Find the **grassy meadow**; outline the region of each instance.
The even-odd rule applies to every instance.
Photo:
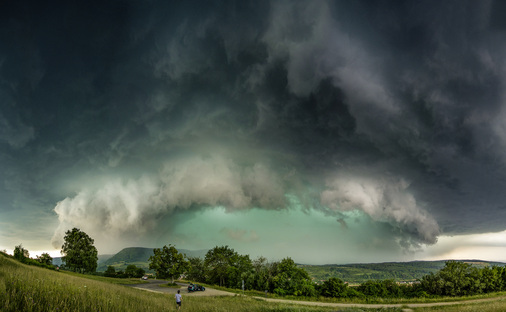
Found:
[[[176,311],[175,301],[172,295],[150,292],[110,283],[106,279],[100,280],[79,277],[78,275],[64,272],[58,272],[22,264],[13,259],[0,255],[0,311],[101,311]],[[238,296],[216,297],[197,297],[183,296],[183,311],[190,311],[284,311],[299,311],[303,312],[322,311],[335,311],[335,309],[322,307],[308,307],[291,304],[271,303],[248,297]],[[343,311],[361,311],[359,310],[349,309]],[[401,311],[395,309],[381,311]]]
[[[173,295],[150,292],[132,288],[117,284],[119,279],[112,279],[87,275],[83,275],[66,272],[59,272],[22,264],[13,259],[0,254],[0,311],[158,311],[176,311]],[[388,308],[378,309],[306,306],[289,303],[272,303],[246,296],[207,297],[183,296],[183,311],[276,311],[299,311],[303,312],[328,311],[402,311],[402,308]],[[506,311],[506,300],[495,300],[490,302],[474,303],[464,305],[426,308],[412,308],[413,311],[484,311]],[[123,283],[138,283],[138,280],[119,280]]]

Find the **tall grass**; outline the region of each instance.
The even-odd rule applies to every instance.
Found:
[[[464,305],[441,306],[437,307],[416,308],[414,311],[419,312],[434,312],[438,311],[451,312],[502,312],[506,311],[506,299],[499,299],[494,301],[482,302],[469,302]]]
[[[25,265],[5,256],[0,253],[0,311],[105,311],[176,311],[173,295],[149,292],[96,280],[92,280],[73,275]],[[238,296],[216,297],[203,297],[183,296],[183,311],[214,311],[237,312],[247,311],[272,312],[279,312],[298,311],[303,312],[326,311],[335,311],[335,309],[324,307],[310,307],[291,304],[269,303],[248,297]],[[362,311],[365,309],[340,309],[344,311]],[[399,309],[391,309],[387,311],[399,311]]]
[[[0,311],[103,311],[176,311],[173,295],[149,292],[111,283],[105,277],[99,280],[84,278],[78,275],[52,271],[45,269],[22,264],[0,253]],[[382,309],[315,307],[283,303],[273,303],[245,296],[201,297],[183,295],[183,311],[210,311],[239,312],[247,311],[270,312],[304,312],[327,311],[383,311],[401,311],[400,308]],[[427,308],[410,308],[417,312],[440,311],[452,312],[463,311],[474,311],[493,312],[506,311],[506,300],[497,300],[489,302],[470,303],[462,305]]]
[[[151,293],[142,293],[130,288],[77,277],[40,268],[23,265],[12,259],[0,256],[0,306],[0,310],[5,311],[143,311],[160,311],[167,307],[167,296]]]

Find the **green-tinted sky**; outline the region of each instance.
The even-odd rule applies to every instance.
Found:
[[[132,1],[124,0],[47,3],[31,1],[0,1],[0,249],[12,250],[19,243],[32,252],[59,250],[65,231],[78,227],[90,235],[103,255],[131,246],[159,247],[170,243],[184,249],[205,249],[227,244],[242,253],[276,259],[288,256],[305,263],[369,262],[447,257],[487,257],[506,261],[500,238],[506,229],[506,62],[506,7],[503,1],[314,1],[296,0],[274,1]]]

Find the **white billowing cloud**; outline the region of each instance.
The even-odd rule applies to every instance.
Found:
[[[158,185],[148,178],[144,177],[140,179],[124,181],[120,179],[109,181],[99,188],[83,190],[73,197],[68,197],[58,203],[54,210],[58,214],[59,224],[53,236],[52,243],[55,248],[61,246],[65,231],[77,226],[89,234],[102,233],[111,235],[116,237],[126,232],[133,231],[137,233],[144,233],[154,225],[156,216],[160,213],[162,207],[153,200],[158,192]]]
[[[119,237],[125,234],[142,234],[157,226],[160,219],[178,210],[185,210],[195,207],[222,205],[229,211],[254,207],[275,209],[284,207],[284,189],[279,178],[263,164],[254,164],[243,168],[230,159],[220,156],[207,157],[209,158],[196,157],[186,158],[167,162],[161,171],[156,175],[135,179],[123,180],[118,178],[107,181],[98,187],[89,187],[81,191],[75,197],[68,197],[58,203],[54,210],[58,214],[59,224],[52,241],[54,247],[60,247],[65,231],[77,226],[89,234]]]
[[[162,185],[159,200],[171,206],[188,207],[193,204],[222,205],[229,209],[238,209],[256,206],[264,208],[275,208],[284,206],[284,191],[281,181],[274,172],[270,171],[262,164],[258,164],[248,167],[242,168],[232,160],[222,157],[202,158],[196,157],[167,163],[162,171],[161,178]]]
[[[321,193],[321,203],[337,211],[347,211],[360,210],[376,221],[387,222],[407,233],[406,234],[413,235],[415,239],[423,243],[430,244],[436,243],[439,232],[439,227],[435,219],[424,210],[418,206],[414,197],[407,190],[409,184],[402,179],[388,178],[377,179],[373,178],[339,176],[327,183],[327,189]]]

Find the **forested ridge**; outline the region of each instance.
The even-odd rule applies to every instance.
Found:
[[[380,280],[391,279],[397,281],[414,281],[423,277],[431,273],[435,273],[444,267],[446,260],[438,261],[422,261],[400,262],[368,263],[340,264],[313,265],[309,264],[296,264],[300,267],[305,269],[313,281],[317,282],[321,282],[333,277],[341,279],[351,284],[359,284],[371,280]],[[99,261],[97,271],[105,271],[110,264],[118,270],[123,270],[129,265],[135,265],[144,269],[149,272],[149,258],[153,253],[153,248],[129,247],[121,250],[121,251],[104,261]],[[502,267],[506,264],[499,262],[493,262],[481,260],[460,260],[463,262],[472,264],[474,266],[480,267],[497,265]],[[204,258],[207,250],[191,251],[193,250],[177,249],[188,257],[192,257]]]
[[[370,263],[342,264],[344,265],[331,264],[323,265],[299,265],[307,271],[314,281],[323,281],[333,277],[341,279],[351,284],[359,284],[369,280],[380,280],[391,279],[397,281],[415,281],[431,273],[435,273],[444,267],[447,260],[441,260],[439,261],[422,261],[400,262]],[[506,263],[477,260],[459,260],[462,262],[467,263],[477,267],[494,266],[504,266]]]

